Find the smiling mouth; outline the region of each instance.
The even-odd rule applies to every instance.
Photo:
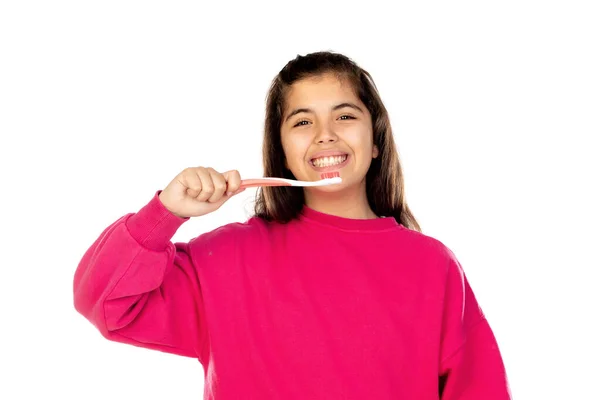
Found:
[[[335,166],[341,164],[346,161],[348,156],[346,153],[345,155],[333,156],[329,156],[316,158],[311,160],[311,164],[317,168],[321,168]]]

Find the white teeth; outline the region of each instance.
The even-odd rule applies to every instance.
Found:
[[[322,157],[312,160],[313,165],[319,167],[326,167],[335,165],[343,163],[346,159],[348,155],[344,155],[342,156],[336,156]]]

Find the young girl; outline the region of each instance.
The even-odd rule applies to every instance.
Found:
[[[227,400],[252,399],[397,399],[490,400],[510,398],[503,362],[494,335],[454,254],[442,242],[423,234],[405,202],[402,172],[387,113],[370,74],[343,55],[321,51],[291,60],[274,79],[268,96],[263,153],[265,175],[310,181],[319,180],[324,173],[339,173],[343,183],[319,188],[267,187],[258,190],[255,215],[245,223],[231,223],[184,243],[170,242],[177,229],[190,218],[211,213],[243,189],[238,171],[220,172],[204,167],[187,168],[136,213],[125,215],[107,228],[84,255],[74,276],[74,302],[76,310],[92,322],[107,339],[198,359],[205,371],[204,399]]]

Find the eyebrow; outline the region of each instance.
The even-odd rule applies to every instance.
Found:
[[[356,110],[362,113],[363,113],[363,110],[358,106],[352,103],[348,102],[344,102],[332,107],[332,111],[335,111],[344,108],[348,107]],[[285,119],[284,122],[286,122],[292,117],[300,113],[310,113],[315,112],[311,109],[307,108],[297,108],[290,112]]]

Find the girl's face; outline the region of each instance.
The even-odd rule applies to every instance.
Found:
[[[378,149],[373,144],[373,136],[371,116],[350,85],[331,74],[327,74],[301,80],[292,85],[287,95],[281,130],[281,138],[286,160],[286,166],[298,180],[312,181],[321,179],[321,174],[328,172],[339,172],[343,184],[322,187],[313,189],[331,192],[363,184],[372,159],[378,155]]]

